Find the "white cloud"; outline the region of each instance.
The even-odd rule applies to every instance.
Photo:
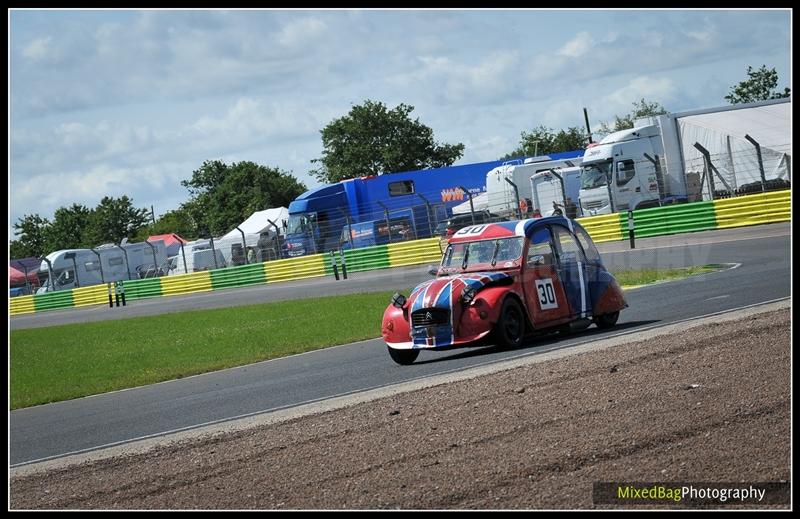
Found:
[[[573,39],[569,41],[557,51],[557,54],[573,58],[578,58],[588,53],[591,49],[595,42],[592,36],[588,32],[582,31],[577,34]],[[613,39],[609,41],[614,41]]]
[[[656,101],[663,105],[668,105],[670,100],[674,99],[678,88],[674,81],[666,77],[640,76],[632,79],[623,86],[602,97],[598,105],[603,107],[607,117],[614,115],[624,115],[631,111],[633,102],[643,98],[650,102]]]
[[[33,61],[43,61],[51,54],[51,44],[52,38],[49,36],[35,39],[22,49],[23,56]]]
[[[312,43],[324,34],[327,28],[326,24],[316,18],[303,18],[305,19],[294,20],[288,23],[282,28],[277,37],[280,44],[290,48],[306,46]]]

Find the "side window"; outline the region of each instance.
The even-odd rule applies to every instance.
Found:
[[[580,262],[584,262],[583,254],[580,246],[568,229],[560,226],[553,226],[553,229],[559,249],[559,260],[561,264]]]
[[[625,160],[617,162],[617,185],[620,186],[627,184],[635,175],[635,168],[633,160]]]
[[[586,231],[582,227],[575,226],[575,235],[582,246],[588,262],[600,262],[600,257],[599,252]]]
[[[546,228],[542,228],[534,233],[529,245],[527,253],[527,266],[531,267],[540,266],[548,266],[553,265],[555,256],[553,252],[550,240],[550,231]]]
[[[399,196],[403,195],[412,194],[415,192],[414,187],[414,182],[409,180],[404,181],[394,182],[388,184],[389,194],[391,196]]]

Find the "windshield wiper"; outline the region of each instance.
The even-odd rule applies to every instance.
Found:
[[[500,245],[500,240],[496,240],[491,261],[491,265],[494,267],[496,264],[497,259],[496,258]]]
[[[468,260],[470,247],[468,245],[465,249],[464,257],[462,261],[462,265],[461,268],[462,270],[466,269]]]

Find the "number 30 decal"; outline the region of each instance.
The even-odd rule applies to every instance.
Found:
[[[479,234],[486,228],[486,225],[480,225],[478,226],[472,226],[466,227],[461,229],[454,234],[458,235]]]
[[[555,292],[551,278],[544,278],[535,280],[540,308],[543,310],[554,309],[558,308],[558,303],[555,296]]]

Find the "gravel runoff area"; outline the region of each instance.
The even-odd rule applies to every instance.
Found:
[[[592,504],[592,485],[597,481],[776,482],[790,479],[790,326],[789,301],[778,306],[741,312],[734,318],[725,316],[672,326],[670,335],[654,333],[643,341],[603,340],[609,345],[583,348],[536,360],[528,356],[519,367],[354,404],[334,410],[233,431],[177,440],[132,453],[42,469],[10,472],[10,509],[537,509],[614,508],[619,506]]]

